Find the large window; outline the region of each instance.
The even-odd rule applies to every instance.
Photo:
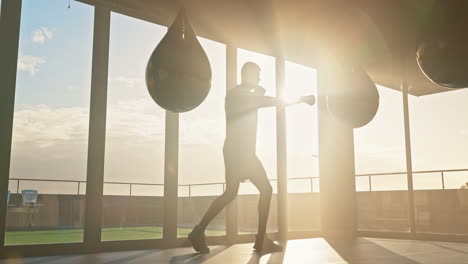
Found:
[[[81,242],[83,238],[86,169],[89,111],[93,23],[93,7],[75,2],[73,9],[67,9],[65,2],[49,0],[45,1],[24,0],[22,6],[14,121],[10,174],[6,240],[4,245],[18,245]]]
[[[200,220],[214,199],[223,193],[225,177],[223,154],[223,145],[225,137],[225,120],[224,101],[226,93],[226,45],[216,42],[200,38],[198,38],[208,56],[212,71],[212,84],[210,92],[205,101],[197,108],[189,112],[180,114],[179,151],[179,188],[178,211],[178,236],[186,237],[188,233]],[[210,236],[225,235],[226,214],[224,209],[213,220],[207,228],[206,234]]]
[[[320,230],[319,196],[318,139],[318,122],[317,109],[316,105],[312,106],[301,104],[296,106],[292,106],[287,109],[287,149],[288,201],[288,217],[289,231]],[[293,100],[301,96],[310,95],[317,95],[317,77],[315,69],[310,68],[290,62],[286,62],[286,81],[285,94],[288,100]]]
[[[467,104],[468,96],[468,90],[453,91],[421,97],[409,96],[409,108],[411,127],[411,144],[414,186],[415,191],[414,204],[416,227],[417,232],[468,234],[466,226],[468,219],[468,166],[466,160],[466,155],[468,148],[468,124],[465,119],[468,108]]]
[[[373,120],[365,126],[354,130],[355,155],[356,183],[358,210],[358,229],[405,231],[409,231],[407,182],[406,167],[406,157],[404,133],[404,126],[402,96],[401,92],[383,87],[377,85],[380,98],[379,110]],[[366,176],[358,176],[363,174]]]
[[[164,181],[164,145],[165,111],[158,106],[151,98],[146,88],[145,81],[145,74],[146,64],[152,52],[166,32],[166,28],[112,12],[111,21],[109,63],[108,96],[104,188],[102,240],[125,240],[162,238]]]

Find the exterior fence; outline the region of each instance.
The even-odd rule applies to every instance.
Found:
[[[163,196],[163,192],[164,184],[125,182],[104,182],[104,195],[106,195],[106,189],[111,187],[120,188],[117,194],[110,194],[113,195],[140,196],[143,192],[143,196]],[[24,187],[26,182],[33,183],[51,184],[55,183],[69,184],[73,190],[65,193],[66,194],[84,195],[85,191],[86,181],[68,180],[36,179],[10,178],[10,186],[12,193],[20,193],[22,189],[30,189],[30,187]],[[427,188],[430,189],[458,189],[463,182],[459,182],[458,187],[447,188],[446,177],[451,174],[456,173],[466,173],[466,181],[468,181],[468,169],[452,169],[450,170],[439,170],[417,171],[413,171],[413,177],[425,175],[435,175],[440,177],[440,188]],[[193,195],[194,191],[197,187],[219,187],[217,194],[225,190],[225,182],[215,182],[213,183],[179,184],[179,193],[185,194],[184,197],[200,196],[204,195]],[[356,179],[363,178],[367,178],[367,188],[361,188],[357,191],[377,191],[373,184],[373,177],[396,176],[406,176],[406,172],[392,172],[388,173],[382,173],[360,174],[356,175]],[[288,178],[288,182],[301,181],[305,181],[309,187],[309,191],[301,191],[304,192],[319,192],[319,179],[318,175],[313,177],[302,177]],[[152,188],[152,190],[142,191],[142,188]],[[270,179],[271,182],[276,182],[276,179]],[[56,193],[46,192],[49,194],[54,194]]]
[[[458,187],[456,188],[446,188],[446,178],[447,174],[465,172],[467,172],[467,181],[468,179],[468,169],[451,169],[449,170],[437,170],[417,171],[413,171],[413,177],[420,175],[429,174],[435,174],[439,176],[440,178],[441,188],[430,188],[433,189],[443,189],[441,190],[450,189],[458,189]],[[384,176],[401,175],[405,175],[408,173],[406,172],[393,172],[389,173],[381,173],[363,174],[359,174],[355,176],[358,177],[367,177],[368,181],[369,191],[373,191],[372,184],[372,178],[375,177]],[[465,182],[460,182],[461,185]]]

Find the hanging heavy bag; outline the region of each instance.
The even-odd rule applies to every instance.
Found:
[[[212,74],[210,64],[206,54],[199,42],[194,32],[187,19],[184,9],[181,9],[176,18],[164,37],[154,50],[148,62],[146,70],[146,84],[149,92],[154,101],[160,106],[165,109],[174,112],[187,112],[199,106],[205,99],[210,91]]]

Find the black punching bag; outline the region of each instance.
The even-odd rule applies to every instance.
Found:
[[[369,123],[375,117],[379,104],[379,95],[376,86],[364,70],[360,66],[339,65],[332,73],[327,91],[327,107],[329,112],[338,119],[348,124],[354,128],[359,128]]]
[[[186,112],[195,108],[203,102],[209,93],[211,86],[211,79],[212,75],[209,61],[193,30],[188,22],[184,9],[181,9],[176,18],[164,37],[154,50],[148,62],[146,70],[146,84],[149,92],[154,101],[160,106],[165,109],[174,112]]]
[[[428,16],[422,36],[422,40],[417,50],[416,57],[419,66],[424,73],[430,80],[439,85],[450,88],[463,88],[468,87],[468,18],[467,20],[468,5],[465,0],[461,1],[451,0],[444,0],[436,2]]]

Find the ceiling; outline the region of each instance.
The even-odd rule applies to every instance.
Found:
[[[358,63],[366,70],[374,82],[383,86],[399,90],[403,68],[409,85],[409,93],[418,96],[431,94],[453,90],[436,85],[429,80],[418,67],[415,56],[417,48],[425,33],[435,28],[434,23],[444,20],[453,10],[444,9],[434,0],[257,0],[188,0],[184,1],[168,0],[77,0],[84,3],[108,8],[112,11],[166,26],[171,25],[182,3],[196,34],[205,38],[232,45],[236,47],[283,58],[289,61],[315,68],[320,67],[320,58],[331,50],[336,58],[344,59]],[[456,11],[463,12],[467,10],[460,4]],[[452,2],[457,0],[442,0]]]

